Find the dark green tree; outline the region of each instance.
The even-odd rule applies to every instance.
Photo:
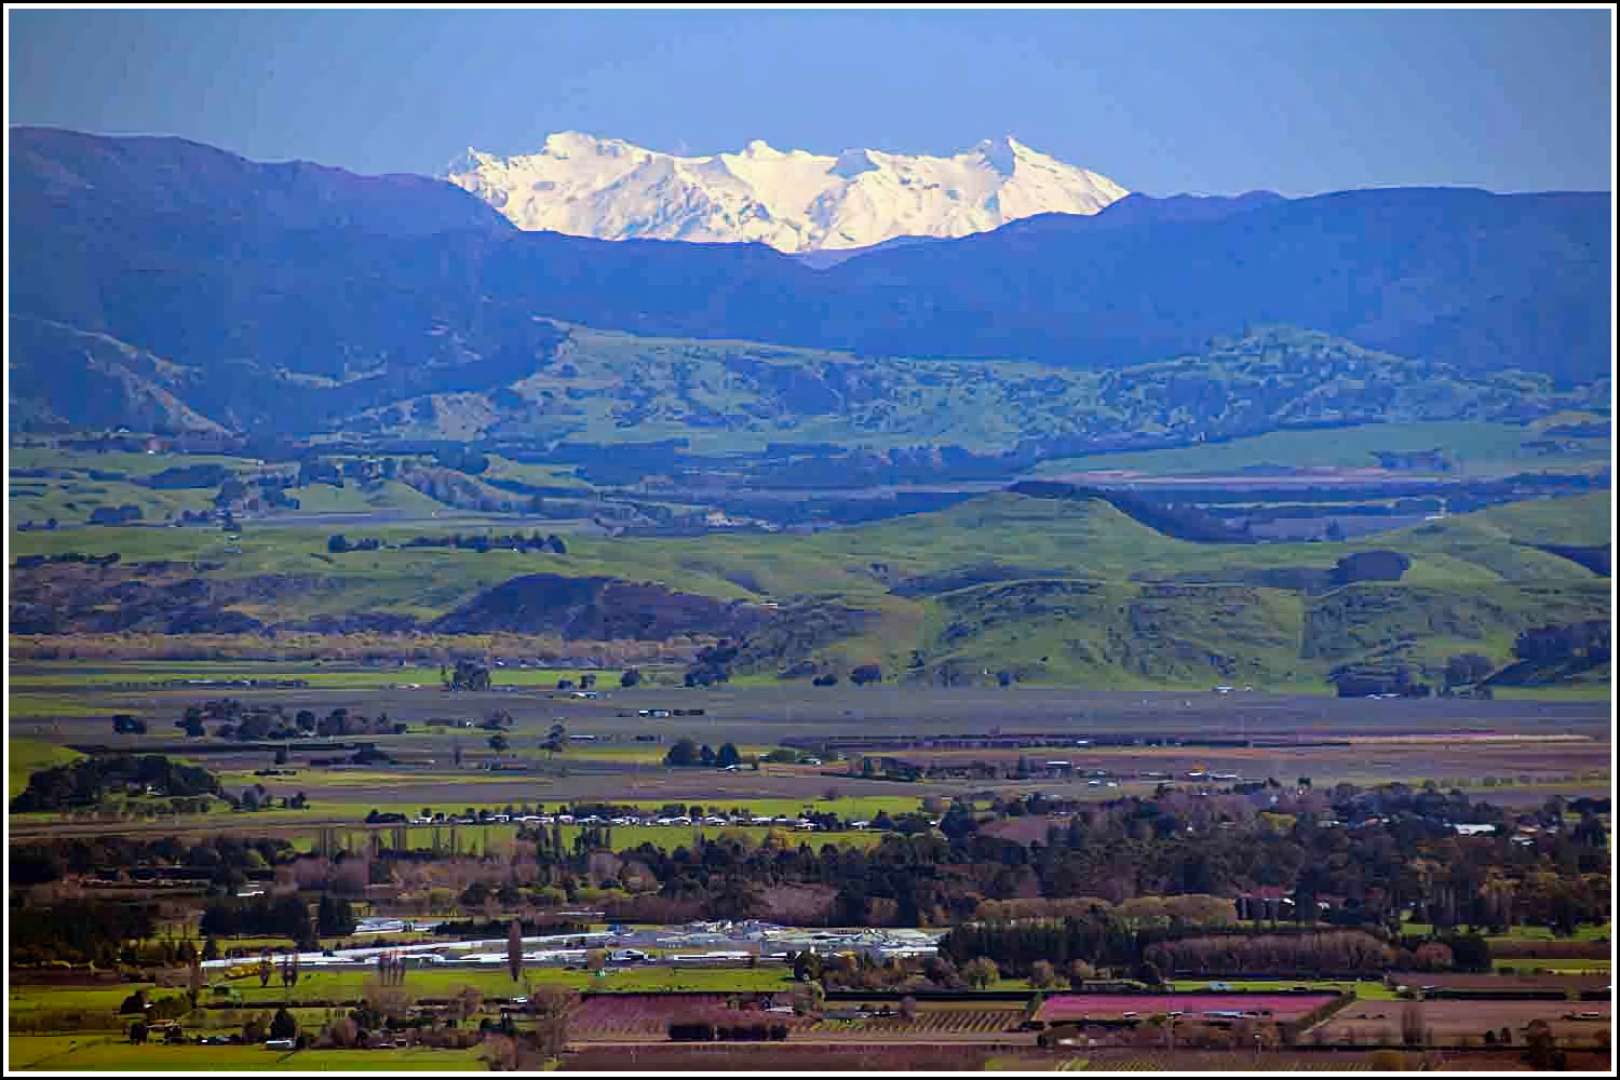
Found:
[[[700,763],[699,747],[694,740],[688,737],[677,741],[666,754],[664,762],[667,766],[680,767],[687,767],[694,766]]]

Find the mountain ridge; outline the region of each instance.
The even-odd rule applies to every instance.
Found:
[[[1607,197],[1580,194],[1498,195],[1469,190],[1385,189],[1297,199],[1159,200],[1133,196],[1094,216],[1041,215],[965,238],[895,244],[820,270],[762,244],[694,244],[663,240],[608,241],[517,229],[472,194],[424,177],[373,185],[340,170],[265,166],[197,144],[12,128],[11,245],[13,313],[101,335],[204,373],[238,364],[358,385],[367,378],[395,381],[399,395],[484,388],[531,373],[556,337],[536,320],[555,320],[628,334],[840,350],[858,357],[1027,360],[1076,369],[1118,368],[1190,352],[1250,324],[1306,326],[1375,350],[1450,365],[1475,377],[1516,367],[1544,373],[1566,388],[1608,375],[1610,210]],[[94,183],[95,199],[73,194],[72,177]]]
[[[756,241],[788,253],[864,248],[903,236],[953,237],[980,232],[1040,212],[1096,213],[1128,193],[1106,177],[1033,150],[1010,136],[986,140],[951,156],[909,155],[855,147],[831,156],[779,150],[756,138],[740,152],[687,157],[650,150],[618,139],[562,131],[548,136],[538,152],[501,157],[471,148],[446,168],[445,179],[489,203],[520,229],[617,240],[640,238],[711,242]]]

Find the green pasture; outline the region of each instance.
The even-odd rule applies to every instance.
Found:
[[[1240,991],[1275,992],[1298,986],[1305,986],[1312,990],[1333,991],[1351,991],[1358,999],[1371,1000],[1397,1000],[1394,991],[1377,980],[1359,980],[1352,982],[1345,981],[1300,979],[1294,980],[1228,980],[1213,977],[1199,980],[1182,979],[1167,980],[1167,985],[1177,992],[1207,991],[1211,982],[1218,982]]]
[[[230,680],[256,678],[306,681],[312,689],[376,689],[414,684],[435,691],[442,689],[438,666],[347,666],[322,664],[318,662],[230,661],[32,661],[11,677],[12,689],[83,688],[152,685],[179,680]],[[571,680],[577,685],[582,674],[595,674],[599,690],[617,688],[620,669],[527,668],[504,666],[493,669],[494,684],[554,688],[558,680]]]
[[[66,747],[35,739],[23,738],[9,738],[7,744],[8,800],[20,794],[27,786],[29,776],[34,772],[69,763],[84,756]]]
[[[1599,924],[1580,924],[1571,935],[1559,936],[1550,927],[1535,925],[1520,925],[1512,927],[1507,934],[1490,936],[1486,939],[1491,943],[1515,941],[1606,941],[1612,938],[1612,922],[1606,922]],[[1413,927],[1419,924],[1406,924]]]
[[[555,967],[525,967],[521,980],[511,980],[504,963],[475,968],[409,968],[403,989],[415,999],[450,997],[469,986],[487,997],[508,997],[526,994],[528,986],[556,986],[574,990],[633,992],[695,990],[722,992],[781,989],[791,985],[791,972],[781,964],[764,964],[755,968],[682,968],[652,966],[609,969],[606,974]],[[305,968],[293,988],[283,988],[278,977],[262,988],[256,976],[219,981],[231,987],[242,1006],[272,1008],[283,1003],[346,1002],[359,1000],[377,977],[371,970],[324,971]],[[498,943],[489,951],[504,952],[504,944]]]
[[[1525,445],[1538,434],[1516,424],[1469,421],[1438,421],[1373,424],[1323,431],[1277,431],[1253,437],[1180,448],[1053,459],[1042,463],[1036,472],[1049,475],[1086,471],[1130,470],[1150,475],[1210,475],[1232,473],[1267,465],[1295,468],[1375,468],[1379,463],[1374,451],[1413,452],[1439,448],[1451,456],[1463,475],[1484,475],[1552,468],[1572,469],[1606,462],[1610,453],[1608,438],[1572,439],[1579,449],[1550,456]]]
[[[180,991],[163,991],[151,983],[127,983],[87,986],[32,984],[13,984],[8,990],[8,1009],[11,1014],[22,1014],[44,1010],[106,1012],[114,1014],[125,999],[140,990],[145,989],[152,998]]]
[[[353,1071],[483,1071],[487,1068],[478,1050],[425,1049],[272,1051],[261,1046],[173,1046],[160,1044],[132,1045],[124,1039],[102,1036],[10,1036],[7,1042],[11,1069],[88,1072],[93,1071],[168,1072]]]
[[[1543,959],[1521,958],[1500,958],[1492,960],[1493,969],[1522,974],[1545,973],[1559,975],[1583,975],[1608,974],[1612,969],[1612,962],[1608,959]]]

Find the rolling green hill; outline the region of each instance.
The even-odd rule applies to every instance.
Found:
[[[1507,458],[1520,452],[1511,420],[1603,405],[1607,388],[1598,384],[1560,393],[1545,377],[1516,372],[1466,376],[1449,367],[1365,349],[1329,335],[1286,327],[1254,327],[1241,336],[1211,341],[1202,352],[1109,372],[1018,362],[877,358],[748,342],[642,337],[556,322],[562,341],[550,355],[536,358],[534,372],[506,386],[403,400],[363,411],[339,426],[353,434],[414,438],[543,437],[597,443],[687,438],[697,452],[759,451],[772,442],[835,443],[843,447],[956,446],[978,452],[1006,452],[1032,439],[1056,445],[1143,436],[1174,441],[1227,438],[1310,424],[1419,424],[1415,432],[1397,433],[1386,447],[1375,432],[1368,435],[1374,448],[1417,449],[1455,443],[1460,422],[1493,424],[1461,439],[1471,453]],[[1594,457],[1602,440],[1568,440],[1581,461]]]
[[[1049,459],[1035,470],[1043,476],[1059,476],[1075,472],[1125,470],[1156,476],[1238,474],[1266,469],[1373,468],[1385,461],[1400,463],[1402,454],[1413,458],[1434,450],[1449,474],[1463,476],[1495,475],[1526,471],[1578,470],[1603,466],[1610,458],[1610,439],[1604,435],[1548,436],[1543,420],[1527,424],[1473,420],[1417,420],[1369,424],[1335,429],[1327,435],[1318,430],[1278,431],[1229,441],[1176,448]],[[1433,467],[1416,466],[1414,472],[1435,472]]]
[[[1531,545],[1607,543],[1608,495],[1515,504],[1345,543],[1213,544],[1174,540],[1099,499],[1049,499],[997,492],[936,512],[814,534],[712,534],[696,538],[571,536],[566,553],[392,546],[429,531],[420,524],[366,528],[384,547],[338,554],[327,551],[328,530],[288,526],[247,529],[234,544],[213,530],[124,527],[15,534],[16,555],[121,553],[117,568],[55,563],[13,570],[13,615],[71,610],[76,603],[104,620],[102,597],[115,595],[128,627],[68,620],[54,632],[119,629],[172,633],[175,604],[198,611],[190,564],[198,564],[211,610],[248,620],[240,629],[303,625],[321,616],[431,621],[517,576],[542,574],[660,584],[677,604],[681,593],[758,605],[782,614],[745,638],[737,674],[774,675],[787,669],[846,671],[855,664],[877,662],[892,676],[956,684],[1005,670],[1022,681],[1116,687],[1201,686],[1216,681],[1271,687],[1318,686],[1338,666],[1403,660],[1433,675],[1451,654],[1479,651],[1504,666],[1522,629],[1609,617],[1609,580],[1581,564]],[[1360,579],[1344,570],[1347,555],[1399,552],[1399,580]],[[180,569],[133,574],[127,564],[156,560]],[[813,617],[818,630],[788,633],[783,628]],[[547,617],[535,616],[534,635],[553,632]],[[508,618],[500,629],[525,633],[525,623]]]
[[[272,407],[276,429],[361,442],[384,439],[613,444],[685,439],[697,454],[760,452],[772,444],[834,444],[847,450],[929,446],[998,454],[1075,455],[1102,449],[1145,449],[1260,436],[1274,442],[1215,450],[1214,462],[1286,460],[1303,449],[1287,429],[1328,425],[1418,425],[1410,430],[1352,436],[1366,444],[1325,464],[1372,464],[1368,451],[1458,446],[1470,459],[1589,465],[1607,445],[1604,437],[1574,436],[1540,440],[1519,424],[1552,415],[1602,415],[1608,404],[1606,379],[1559,390],[1548,376],[1515,371],[1464,373],[1452,366],[1363,348],[1341,337],[1287,326],[1261,326],[1209,341],[1197,352],[1121,368],[1043,364],[1017,360],[954,360],[877,356],[740,341],[648,337],[535,318],[535,341],[455,380],[329,377],[249,368],[208,373],[185,368],[112,339],[33,319],[13,317],[13,333],[29,342],[33,367],[51,371],[83,358],[87,343],[121,359],[74,373],[98,411],[61,416],[26,394],[18,399],[21,431],[76,423],[85,428],[159,424],[173,430],[246,432],[238,417]],[[130,374],[128,355],[142,358],[141,377]],[[1134,467],[1127,458],[1097,462],[1103,467]],[[1323,453],[1318,442],[1298,460],[1313,461]]]

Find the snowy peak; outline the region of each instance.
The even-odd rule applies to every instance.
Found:
[[[1011,177],[1016,167],[1019,151],[1026,149],[1009,136],[981,141],[974,149],[990,168],[1003,177]]]
[[[471,148],[448,168],[447,179],[486,201],[520,228],[610,239],[650,238],[708,242],[761,242],[787,252],[864,247],[905,236],[956,237],[993,229],[1008,222],[1041,213],[1094,214],[1129,193],[1107,177],[1039,153],[1009,136],[985,140],[953,156],[902,155],[852,147],[835,156],[777,149],[758,138],[736,153],[680,157],[578,132],[549,134],[539,152],[503,158]]]

